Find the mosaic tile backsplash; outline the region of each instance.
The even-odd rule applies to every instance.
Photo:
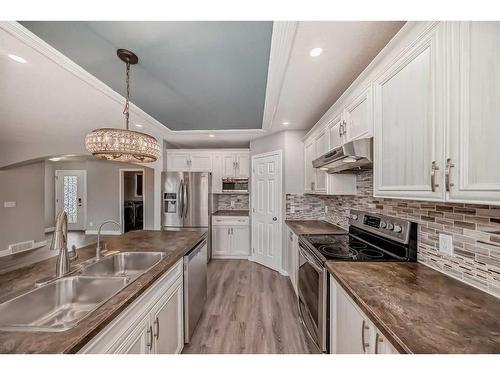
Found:
[[[358,173],[357,180],[358,195],[354,196],[327,196],[296,194],[286,194],[286,219],[322,219],[346,228],[348,224],[349,209],[354,208],[404,218],[418,223],[418,261],[478,288],[500,297],[500,207],[496,206],[415,201],[373,197],[373,184],[372,171]],[[447,256],[438,251],[440,232],[453,236],[454,256]]]
[[[216,194],[214,202],[214,210],[249,210],[249,194]],[[231,208],[231,201],[235,201],[235,206]]]

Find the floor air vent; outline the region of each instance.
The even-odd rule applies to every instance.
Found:
[[[9,245],[9,249],[12,254],[14,254],[22,252],[33,249],[34,247],[34,240],[29,240],[31,241],[26,241],[14,244]]]

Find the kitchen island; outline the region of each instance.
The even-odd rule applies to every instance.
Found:
[[[58,332],[26,331],[0,331],[0,353],[76,353],[104,329],[120,314],[174,266],[187,253],[208,235],[205,229],[198,230],[156,231],[133,231],[117,236],[106,236],[104,240],[108,246],[105,255],[120,252],[145,252],[156,251],[166,253],[161,261],[144,273],[107,301],[80,321],[77,325],[67,330]],[[56,258],[52,258],[9,272],[0,275],[0,303],[8,299],[34,288],[35,282],[45,277],[54,276]],[[91,244],[78,250],[79,258],[73,266],[77,267],[81,263],[95,257],[95,244]]]

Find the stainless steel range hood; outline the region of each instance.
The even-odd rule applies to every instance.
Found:
[[[368,169],[372,169],[373,153],[373,138],[366,138],[354,140],[332,150],[316,159],[312,163],[314,168],[318,168],[324,170],[328,173],[337,173],[342,172]]]

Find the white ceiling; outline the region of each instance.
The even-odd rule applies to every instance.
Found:
[[[76,154],[85,152],[83,141],[85,134],[97,127],[106,126],[123,127],[123,97],[93,77],[93,81],[81,77],[89,74],[77,66],[72,70],[60,62],[66,58],[55,52],[45,53],[50,48],[28,31],[24,30],[21,37],[17,31],[12,34],[12,24],[0,23],[0,167],[8,164],[12,153],[19,152],[19,147],[26,146],[26,159],[34,154],[34,150],[42,144],[50,145],[55,152],[46,155],[58,155],[65,145],[68,150],[61,153]],[[315,123],[373,58],[403,24],[396,22],[299,22],[271,130],[223,130],[215,132],[215,138],[208,138],[209,130],[176,132],[168,129],[156,120],[139,109],[132,107],[131,122],[145,126],[140,129],[179,147],[248,147],[249,141],[271,132],[287,129],[310,129]],[[317,46],[323,47],[325,53],[314,59],[309,56],[310,49]],[[27,59],[27,64],[20,64],[8,58],[7,54],[15,54]],[[286,128],[279,124],[283,121],[290,121],[291,125]]]
[[[288,128],[297,129],[310,129],[340,96],[397,32],[403,26],[404,22],[381,22],[324,21],[320,22],[303,22],[299,23],[278,106],[272,126],[279,126],[284,122],[290,122]],[[324,51],[319,57],[312,57],[308,54],[314,47],[321,47]]]

